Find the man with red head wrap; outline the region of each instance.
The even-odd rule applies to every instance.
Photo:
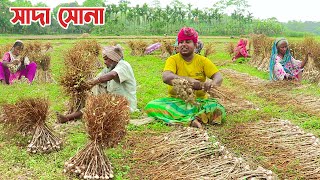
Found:
[[[167,123],[190,123],[190,125],[201,128],[202,127],[201,123],[211,122],[212,123],[221,123],[225,118],[225,110],[223,106],[218,103],[215,99],[208,99],[206,91],[208,91],[214,87],[220,86],[222,82],[222,76],[217,67],[209,59],[194,52],[198,41],[198,33],[193,28],[187,27],[183,27],[179,32],[177,37],[179,53],[169,57],[166,61],[162,76],[163,82],[169,85],[168,90],[170,98],[162,98],[149,102],[145,108],[148,116],[165,121]],[[191,84],[197,98],[197,102],[200,106],[187,105],[183,100],[179,99],[173,90],[172,80],[179,78],[186,79]],[[211,80],[206,81],[207,77]]]

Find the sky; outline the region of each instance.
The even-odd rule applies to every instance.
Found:
[[[288,22],[289,20],[304,21],[316,21],[320,22],[320,15],[319,10],[320,0],[246,0],[250,6],[248,9],[253,14],[254,18],[261,19],[265,19],[275,17],[281,22]],[[201,9],[206,8],[206,7],[211,8],[215,2],[219,0],[179,0],[187,5],[189,3],[193,5],[192,7],[195,8],[197,7]],[[44,0],[31,0],[32,3],[35,4],[39,2],[44,2],[50,7],[54,7],[61,3],[74,2],[74,0],[52,0],[48,1]],[[143,3],[152,4],[152,0],[130,0],[131,4],[130,6],[134,6],[138,4],[142,5]],[[169,4],[173,0],[160,0],[161,6],[164,7]],[[118,4],[119,0],[106,0],[107,4],[113,3]],[[82,4],[84,0],[75,0],[80,4]]]

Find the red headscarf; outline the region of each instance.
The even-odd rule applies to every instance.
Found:
[[[178,34],[178,43],[179,43],[184,40],[191,40],[196,44],[198,41],[198,34],[193,28],[189,27],[186,27],[182,28]]]

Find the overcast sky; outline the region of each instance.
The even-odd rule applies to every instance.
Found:
[[[250,6],[248,11],[252,12],[255,18],[264,19],[275,17],[282,22],[286,22],[290,20],[305,21],[320,21],[320,14],[319,10],[320,6],[320,0],[247,0]],[[179,0],[185,4],[189,3],[193,5],[193,8],[197,7],[202,9],[206,7],[211,8],[214,3],[219,0]],[[50,0],[51,1],[43,0],[31,0],[32,3],[35,4],[38,2],[45,2],[49,7],[54,7],[61,3],[72,2],[75,0]],[[145,3],[152,4],[152,0],[131,0],[131,7],[137,4],[141,4]],[[160,0],[161,6],[165,7],[173,0]],[[107,4],[115,3],[117,4],[120,0],[107,0]],[[76,0],[80,4],[82,4],[84,0]]]

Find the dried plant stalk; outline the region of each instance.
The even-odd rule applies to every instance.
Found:
[[[109,179],[113,178],[113,171],[110,162],[102,150],[107,147],[112,147],[116,146],[126,133],[125,127],[129,121],[129,108],[127,99],[123,96],[108,94],[101,94],[97,96],[89,96],[86,102],[84,113],[84,118],[86,122],[86,128],[89,135],[90,141],[86,146],[73,157],[65,163],[65,167],[64,171],[84,179]]]
[[[254,49],[252,57],[250,61],[249,60],[249,64],[260,69],[260,70],[264,70],[267,71],[268,69],[270,56],[274,39],[272,38],[270,38],[263,34],[253,34],[252,33],[250,43],[251,41]]]
[[[235,44],[232,42],[230,42],[226,44],[225,51],[230,55],[228,56],[233,56],[235,47]]]
[[[319,165],[320,155],[320,140],[313,134],[304,132],[302,129],[287,120],[273,119],[267,121],[261,121],[254,123],[241,124],[231,129],[230,135],[228,137],[228,141],[232,141],[232,145],[239,147],[240,143],[246,152],[251,153],[255,156],[259,155],[265,157],[264,164],[268,167],[272,168],[276,167],[282,179],[286,178],[291,179],[299,178],[300,179],[320,179],[320,173]]]
[[[129,121],[129,104],[125,97],[117,95],[107,94],[102,94],[98,96],[89,96],[86,104],[84,113],[84,117],[86,124],[87,131],[91,140],[103,145],[107,147],[112,147],[118,144],[118,143],[123,137],[126,133],[125,128]]]
[[[0,48],[0,54],[1,58],[0,61],[2,61],[2,57],[4,54],[5,53],[9,51],[11,50],[9,49],[11,49],[13,45],[11,44],[4,44],[6,45],[1,45]]]
[[[9,132],[15,133],[16,132],[20,132],[24,134],[33,134],[32,140],[28,146],[27,151],[34,153],[41,153],[50,152],[54,150],[60,150],[62,143],[60,139],[56,137],[48,127],[45,122],[48,116],[49,103],[47,99],[41,98],[27,98],[25,99],[21,99],[14,104],[3,104],[2,107],[3,114],[2,118],[2,123],[4,124],[4,128]]]
[[[60,83],[65,93],[70,96],[70,106],[69,113],[76,111],[80,111],[79,110],[84,107],[85,100],[87,96],[87,93],[90,88],[86,81],[92,78],[97,69],[95,62],[91,60],[96,58],[96,52],[92,51],[88,51],[81,48],[81,44],[86,47],[86,45],[82,43],[87,43],[87,41],[80,41],[77,45],[66,51],[65,56],[64,62],[65,66],[65,70],[60,79]]]
[[[207,132],[192,128],[181,128],[169,133],[164,134],[160,136],[152,137],[147,140],[148,146],[143,146],[138,150],[134,151],[133,158],[140,160],[136,166],[137,176],[149,179],[247,179],[255,178],[260,179],[276,179],[276,175],[272,173],[272,171],[259,167],[255,169],[248,164],[243,158],[239,158],[230,152],[222,145],[214,140],[216,137],[209,137]]]
[[[81,179],[112,179],[114,175],[113,176],[113,171],[111,165],[111,163],[107,157],[106,157],[100,144],[96,142],[90,141],[90,143],[89,143],[73,157],[68,161],[65,163],[64,168],[64,172],[67,173],[67,172],[75,176],[77,176]]]

